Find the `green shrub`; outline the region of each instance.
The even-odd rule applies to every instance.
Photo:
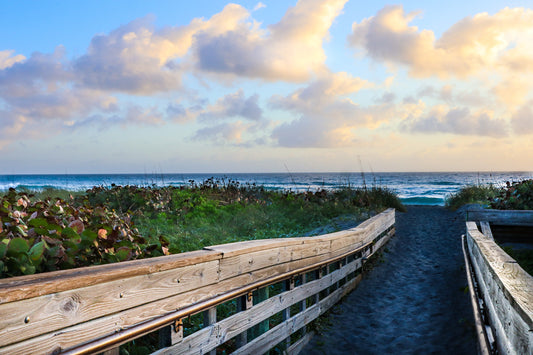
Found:
[[[490,208],[499,209],[505,210],[509,209],[514,210],[529,210],[533,209],[533,180],[524,180],[524,181],[512,183],[507,182],[505,187],[501,188],[496,196],[490,200]]]
[[[450,195],[446,199],[446,206],[453,210],[455,210],[463,205],[470,204],[474,203],[484,205],[488,205],[491,199],[495,197],[498,192],[498,190],[495,186],[491,185],[484,186],[482,185],[472,185],[461,188],[458,192]]]

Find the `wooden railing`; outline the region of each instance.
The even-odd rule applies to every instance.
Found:
[[[502,354],[533,354],[533,277],[521,268],[515,260],[502,250],[494,240],[490,227],[490,223],[501,225],[533,225],[533,213],[524,211],[478,211],[467,214],[469,219],[466,223],[467,234],[463,238],[463,247],[476,323],[477,332],[480,346],[480,353],[485,354],[497,353]],[[476,220],[480,222],[483,233],[477,227]],[[513,215],[518,217],[514,220]]]
[[[118,346],[144,335],[155,332],[159,333],[160,354],[207,353],[220,346],[232,347],[237,354],[269,349],[277,345],[289,353],[297,353],[309,338],[301,330],[357,285],[360,279],[360,271],[366,259],[380,248],[394,232],[395,212],[391,208],[351,229],[321,236],[250,241],[209,247],[204,250],[162,257],[19,277],[0,280],[0,354],[50,354],[64,353],[73,354],[96,353],[105,351],[109,354],[118,353]],[[183,321],[199,316],[203,317],[200,329],[189,335]],[[233,312],[224,311],[225,319],[216,314],[218,309],[233,306]]]

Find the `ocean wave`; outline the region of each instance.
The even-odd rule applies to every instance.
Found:
[[[430,197],[416,196],[414,197],[400,198],[401,202],[406,205],[433,205],[444,206],[444,202],[445,202],[444,198],[438,197]]]

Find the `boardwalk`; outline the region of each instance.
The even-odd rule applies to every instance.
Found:
[[[456,214],[440,207],[411,206],[406,213],[397,213],[397,234],[389,243],[382,262],[370,271],[359,287],[340,304],[333,309],[330,318],[332,324],[315,337],[302,353],[307,354],[476,354],[472,310],[465,288],[467,284],[464,271],[460,237],[464,232],[464,220]]]

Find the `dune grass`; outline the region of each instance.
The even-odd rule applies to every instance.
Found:
[[[492,185],[471,185],[462,188],[455,193],[447,197],[445,203],[448,208],[455,210],[464,205],[469,204],[473,204],[488,205],[492,199],[496,197],[499,191],[499,189]]]

